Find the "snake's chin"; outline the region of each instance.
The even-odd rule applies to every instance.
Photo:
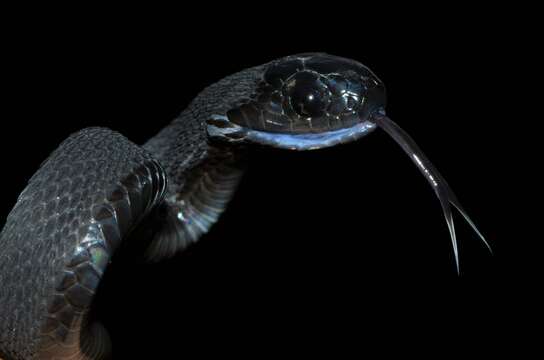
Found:
[[[376,124],[370,121],[366,120],[359,122],[352,126],[335,130],[321,132],[305,133],[287,133],[269,132],[260,130],[256,130],[241,126],[232,122],[225,116],[214,116],[207,122],[207,130],[210,138],[229,143],[237,143],[256,144],[283,149],[302,151],[320,149],[334,146],[338,144],[347,143],[354,141],[366,135],[376,129]]]

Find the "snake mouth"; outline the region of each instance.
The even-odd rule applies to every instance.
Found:
[[[316,133],[276,133],[254,130],[249,130],[246,138],[260,144],[284,149],[304,151],[305,150],[314,150],[333,146],[338,144],[351,142],[356,140],[371,132],[376,128],[375,124],[369,121],[363,121],[346,128],[344,128]]]
[[[215,115],[207,123],[207,131],[211,139],[219,139],[231,143],[251,143],[283,149],[302,151],[320,149],[354,141],[368,134],[376,129],[376,124],[368,120],[360,120],[351,126],[332,130],[317,132],[297,133],[264,131],[259,129],[254,129],[233,123],[227,116],[223,116]]]

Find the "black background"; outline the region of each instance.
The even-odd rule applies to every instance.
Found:
[[[521,90],[513,62],[523,45],[518,41],[511,15],[430,9],[428,13],[389,12],[338,15],[338,10],[312,12],[270,11],[263,9],[252,15],[225,16],[199,12],[171,13],[169,19],[105,11],[96,17],[60,16],[53,18],[39,16],[10,24],[4,52],[5,105],[1,128],[2,180],[1,222],[5,218],[26,182],[51,151],[70,134],[89,125],[114,128],[136,143],[142,143],[171,121],[202,88],[233,72],[293,53],[322,51],[362,61],[382,79],[388,88],[388,115],[410,134],[444,175],[496,253],[492,256],[459,215],[455,219],[460,247],[461,276],[457,276],[448,231],[433,191],[399,147],[379,130],[356,143],[320,151],[304,153],[259,150],[252,153],[249,169],[227,212],[209,234],[185,254],[159,265],[132,265],[121,259],[113,264],[97,306],[115,344],[116,355],[166,356],[203,342],[202,351],[211,348],[242,350],[253,342],[266,352],[294,343],[301,352],[329,347],[363,352],[360,341],[363,331],[386,337],[408,331],[425,318],[440,325],[460,323],[469,318],[478,324],[464,330],[476,332],[491,319],[503,321],[527,288],[535,287],[532,257],[536,251],[514,219],[528,209],[511,203],[520,199],[515,182],[524,171],[516,152],[525,138],[511,126],[520,103],[515,98]]]

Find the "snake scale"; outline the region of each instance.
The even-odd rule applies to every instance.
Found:
[[[116,132],[102,128],[89,128],[72,135],[54,151],[30,180],[8,217],[0,237],[0,359],[103,359],[111,357],[113,348],[106,329],[90,315],[96,290],[113,254],[136,238],[146,239],[142,257],[148,261],[159,261],[180,252],[207,232],[227,206],[243,173],[245,154],[255,146],[268,146],[291,150],[314,150],[356,140],[379,127],[388,133],[410,157],[428,181],[440,200],[457,260],[457,245],[450,204],[457,208],[477,233],[484,240],[443,178],[409,136],[385,115],[385,86],[366,66],[355,61],[322,53],[308,53],[289,56],[247,69],[227,77],[203,90],[175,120],[141,147]]]

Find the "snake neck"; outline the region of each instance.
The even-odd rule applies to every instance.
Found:
[[[204,123],[196,120],[190,110],[186,110],[179,118],[144,145],[162,165],[168,176],[169,185],[165,200],[154,214],[152,240],[146,255],[149,261],[156,261],[173,256],[201,238],[212,226],[226,208],[235,191],[244,171],[245,157],[243,152],[238,149],[212,144],[208,141]]]
[[[158,226],[148,252],[148,259],[155,260],[171,256],[196,241],[211,228],[225,209],[235,190],[243,172],[245,155],[241,149],[224,145],[220,147],[209,142],[205,123],[211,116],[224,114],[235,105],[246,100],[262,77],[263,66],[257,66],[229,76],[209,86],[198,95],[181,115],[143,146],[162,164],[168,176],[169,187],[165,202],[159,209],[156,222]]]

